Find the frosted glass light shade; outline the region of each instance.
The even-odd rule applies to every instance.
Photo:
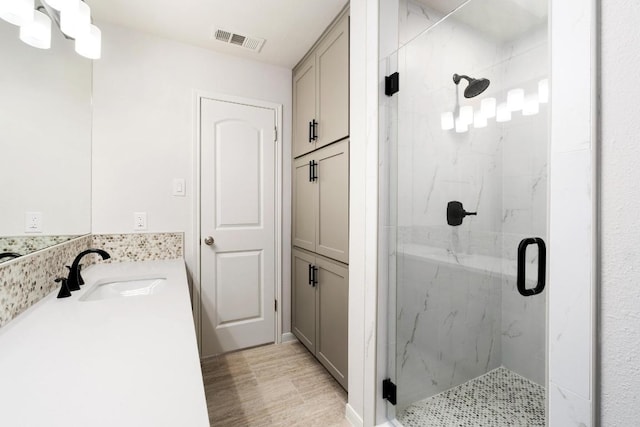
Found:
[[[460,108],[460,118],[465,124],[469,125],[473,123],[473,107],[471,106],[464,106]]]
[[[75,43],[75,49],[78,54],[90,59],[99,59],[101,56],[101,32],[99,28],[94,25],[90,25],[89,33],[82,34],[77,37]]]
[[[441,126],[442,130],[450,130],[454,128],[454,116],[452,112],[445,112],[441,114]]]
[[[45,0],[46,3],[53,8],[61,12],[69,10],[73,10],[77,9],[80,2],[80,0]]]
[[[507,92],[507,104],[510,111],[518,111],[522,110],[524,103],[524,90],[520,88],[513,89]]]
[[[539,103],[548,103],[549,101],[549,81],[548,79],[544,79],[538,82],[538,95]]]
[[[42,49],[49,49],[51,46],[51,20],[47,14],[38,11],[34,11],[34,19],[32,22],[20,27],[20,34],[19,36],[21,40],[31,46]]]
[[[508,107],[508,104],[505,102],[498,104],[497,108],[496,121],[499,122],[506,122],[510,120],[511,120],[511,111]]]
[[[482,114],[485,118],[492,118],[496,116],[496,99],[494,98],[486,98],[481,100],[481,108],[480,110]]]
[[[0,0],[0,18],[12,24],[19,26],[26,25],[34,20],[34,0]]]
[[[60,27],[63,32],[70,37],[75,38],[87,33],[90,31],[91,21],[91,16],[90,7],[84,2],[80,2],[77,8],[71,9],[66,9],[60,13]]]
[[[473,121],[474,128],[485,128],[487,125],[487,119],[479,110],[475,112],[474,117],[474,123]]]
[[[455,121],[455,129],[457,133],[463,133],[468,131],[468,123],[464,122],[461,117],[457,117]]]
[[[530,94],[525,97],[522,113],[525,116],[529,116],[537,114],[539,110],[538,94]]]

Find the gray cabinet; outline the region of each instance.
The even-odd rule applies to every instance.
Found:
[[[292,253],[293,277],[293,299],[294,305],[292,315],[293,332],[296,336],[318,359],[345,389],[347,388],[348,348],[348,269],[345,265],[318,255],[294,248]]]
[[[293,70],[293,157],[297,157],[349,136],[349,26],[348,15],[343,15],[319,42],[317,46],[302,63]]]
[[[348,264],[349,202],[349,140],[343,140],[294,160],[293,175],[293,196],[292,239],[293,245]]]
[[[349,189],[349,16],[345,11],[329,28],[305,58],[293,70],[293,129],[292,214],[292,330],[295,335],[346,390],[347,386],[348,344],[348,283]]]

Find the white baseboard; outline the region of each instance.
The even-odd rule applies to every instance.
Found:
[[[345,416],[346,418],[350,423],[353,427],[362,427],[364,426],[364,422],[360,415],[355,411],[351,405],[347,403],[346,406],[346,412]]]
[[[285,332],[287,333],[283,333],[281,337],[281,343],[289,342],[292,341],[297,341],[297,339],[293,333],[291,332]]]

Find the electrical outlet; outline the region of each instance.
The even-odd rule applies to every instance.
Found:
[[[140,231],[141,230],[146,230],[147,228],[147,213],[145,212],[134,212],[134,230]]]
[[[25,212],[25,233],[42,233],[42,227],[43,219],[42,212]]]

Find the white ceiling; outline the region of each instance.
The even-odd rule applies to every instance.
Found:
[[[293,67],[309,49],[344,6],[348,0],[150,0],[88,0],[94,19],[99,22],[106,22],[224,53],[235,55],[289,68]],[[213,28],[219,28],[247,36],[267,39],[259,54],[240,47],[222,43],[212,38]]]

